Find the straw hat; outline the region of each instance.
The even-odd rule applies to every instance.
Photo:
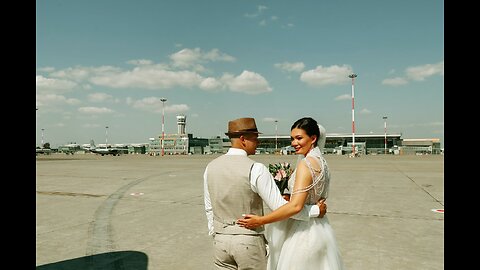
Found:
[[[258,132],[254,118],[240,118],[228,122],[228,132],[224,133],[230,137],[232,136],[246,134],[261,134],[261,132]]]

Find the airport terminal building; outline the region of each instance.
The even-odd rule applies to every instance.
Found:
[[[401,134],[355,134],[355,152],[360,155],[393,154],[441,154],[440,140],[436,138],[430,139],[403,139]],[[343,155],[352,153],[353,137],[351,133],[347,134],[335,133],[326,133],[326,139],[324,153],[329,154],[334,154]],[[290,145],[290,135],[263,135],[259,136],[260,144],[258,148],[261,152],[276,153],[284,154]]]
[[[441,148],[440,139],[436,138],[414,139],[408,139],[402,138],[402,134],[357,134],[353,137],[353,133],[327,133],[324,154],[351,155],[353,152],[353,141],[355,141],[355,155],[372,155],[385,154],[404,155],[411,154],[415,155],[432,154],[443,154],[443,149]],[[167,155],[182,155],[226,153],[231,146],[230,141],[228,137],[197,138],[190,134],[186,133],[186,115],[177,115],[177,133],[173,134],[161,134],[157,137],[149,138],[149,142],[135,145],[122,145],[122,154],[147,154],[152,156]],[[257,150],[257,154],[295,154],[291,144],[290,135],[272,135],[260,134]],[[68,154],[73,154],[73,149],[77,153],[82,152],[75,149],[59,147],[59,152],[64,152]]]
[[[177,118],[178,134],[165,134],[161,135],[157,138],[151,138],[147,152],[151,155],[161,155],[163,141],[163,155],[172,155],[205,154],[226,153],[231,146],[230,141],[227,137],[198,138],[185,132],[186,117],[180,114]],[[355,134],[355,155],[395,154],[393,155],[414,154],[418,155],[425,154],[443,154],[440,144],[440,140],[436,138],[418,139],[406,139],[402,138],[402,134]],[[290,145],[290,135],[270,135],[260,134],[259,139],[260,142],[257,149],[257,153],[262,154],[290,154],[295,153]],[[353,135],[350,133],[327,133],[324,154],[350,155],[353,151]]]
[[[355,134],[355,151],[357,155],[366,155],[389,154],[401,155],[406,154],[442,154],[443,152],[440,146],[440,140],[435,138],[419,139],[403,139],[401,134],[360,134]],[[164,149],[164,153],[169,155],[182,154],[205,154],[226,153],[231,145],[228,137],[194,138],[192,134],[170,134],[165,136]],[[292,154],[294,152],[290,145],[291,140],[289,135],[265,135],[261,134],[259,137],[259,144],[257,148],[257,153],[262,154]],[[328,134],[327,132],[324,153],[327,154],[348,155],[352,153],[352,134]],[[151,150],[157,155],[160,153],[161,137],[159,137],[152,146]]]

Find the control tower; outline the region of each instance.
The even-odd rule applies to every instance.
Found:
[[[178,134],[183,135],[185,134],[186,118],[186,116],[184,115],[178,115],[176,116],[177,120]]]

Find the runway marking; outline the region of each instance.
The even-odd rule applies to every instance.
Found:
[[[94,197],[103,197],[107,195],[104,195],[93,194],[79,193],[65,192],[53,191],[37,191],[38,194],[51,195],[71,196],[77,196]]]
[[[113,211],[116,205],[122,198],[126,192],[128,190],[134,186],[142,182],[163,174],[154,174],[133,181],[121,187],[107,197],[103,203],[96,210],[92,221],[89,226],[87,244],[86,255],[88,256],[102,253],[115,251],[115,243],[113,237],[113,230],[111,220]],[[121,269],[125,269],[122,266]]]
[[[442,214],[444,213],[444,209],[431,209],[431,211],[439,213],[443,213]]]
[[[127,190],[141,182],[153,177],[149,176],[144,178],[135,180],[121,187],[113,193],[99,206],[95,212],[93,220],[90,225],[89,230],[89,235],[86,256],[107,252],[111,252],[115,250],[115,246],[113,238],[113,233],[111,221],[111,216],[116,205],[121,199]]]

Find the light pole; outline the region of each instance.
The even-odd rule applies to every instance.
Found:
[[[277,133],[278,127],[278,120],[273,121],[275,122],[275,155],[277,152],[278,146],[277,148],[278,142],[278,131]]]
[[[106,130],[105,131],[106,143],[105,148],[108,148],[108,126],[105,127]]]
[[[357,75],[353,73],[348,76],[348,77],[352,79],[352,86],[351,90],[352,94],[351,93],[352,99],[352,156],[355,157],[355,132],[354,109],[354,80],[357,76]]]
[[[164,103],[168,100],[165,98],[161,98],[160,100],[162,103],[162,133],[161,150],[161,155],[164,156]]]
[[[387,122],[386,124],[387,120],[387,116],[383,116],[384,124],[384,152],[386,156],[387,153]]]
[[[44,146],[44,128],[42,128],[41,131],[42,131],[41,136],[41,148],[45,147]]]

